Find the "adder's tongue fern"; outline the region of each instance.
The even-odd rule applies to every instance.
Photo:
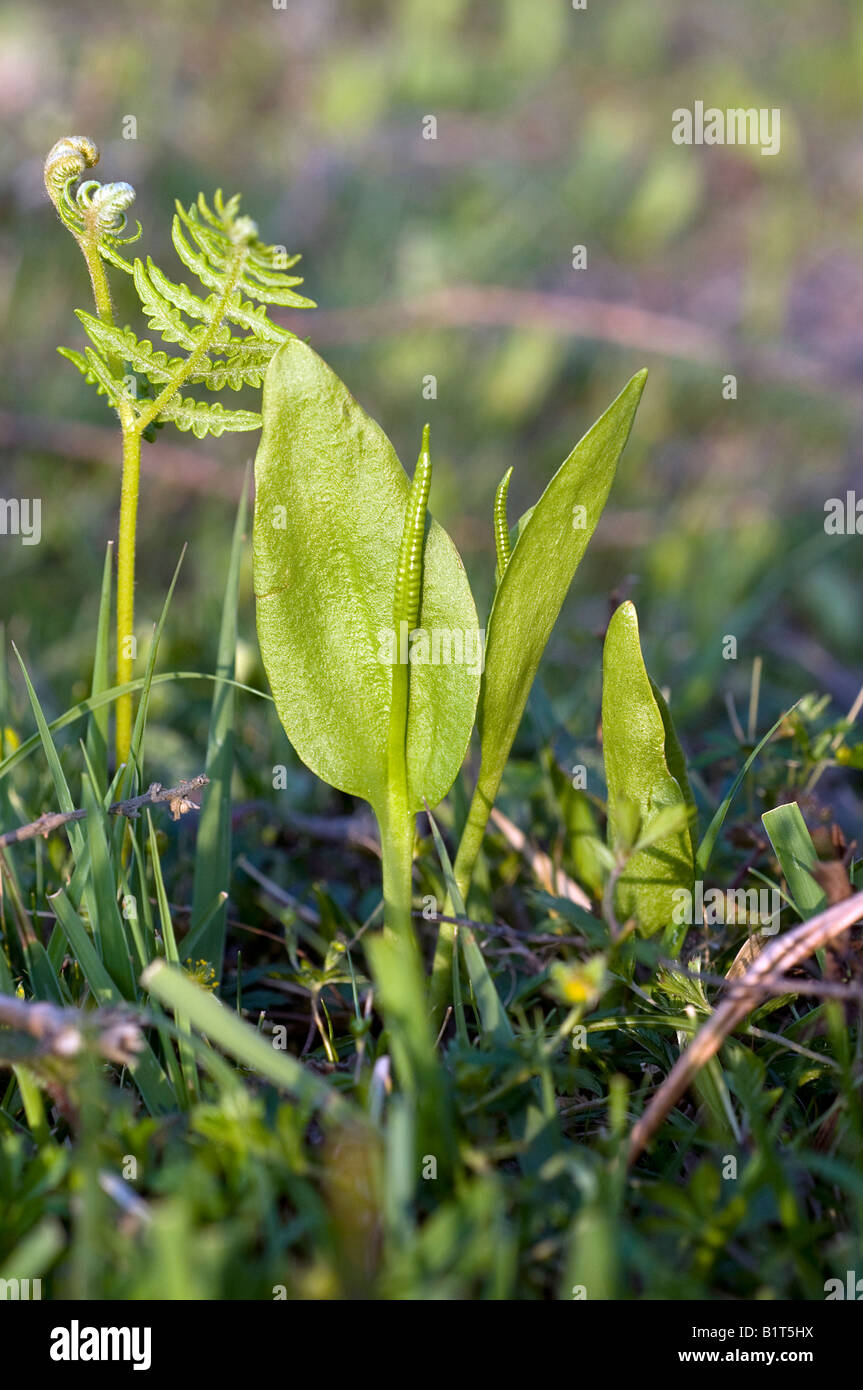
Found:
[[[142,438],[153,438],[153,430],[168,422],[199,437],[260,428],[260,415],[255,411],[225,408],[220,402],[182,395],[183,386],[199,386],[213,392],[247,386],[259,389],[272,353],[291,335],[268,318],[267,304],[311,308],[312,302],[295,291],[302,279],[289,273],[300,257],[260,241],[256,222],[241,213],[239,195],[226,199],[217,191],[210,205],[202,194],[190,208],[177,207],[171,236],[179,258],[205,289],[201,295],[164,275],[150,258],[129,261],[119,249],[141,237],[141,227],[126,237],[126,214],[136,194],[127,182],[104,184],[81,176],[99,161],[99,149],[87,137],[69,136],[57,142],[47,157],[44,174],[46,189],[60,217],[81,247],[93,287],[96,315],[77,311],[90,343],[83,351],[60,348],[116,412],[122,433],[123,469],[119,526],[117,585],[117,685],[133,680],[135,545]],[[148,325],[166,345],[176,344],[181,352],[173,356],[116,324],[105,262],[130,276]],[[132,736],[132,698],[128,694],[117,700],[116,750],[118,763],[129,761]]]

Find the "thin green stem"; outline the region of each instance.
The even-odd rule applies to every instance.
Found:
[[[481,766],[477,785],[473,795],[453,866],[453,874],[462,902],[466,904],[475,867],[482,845],[489,818],[500,783],[500,776],[485,775]],[[433,1018],[438,1024],[452,997],[453,960],[456,931],[454,923],[440,920],[433,965],[430,992]],[[452,917],[456,915],[451,897],[449,893],[445,901],[443,917]]]
[[[483,778],[482,769],[473,795],[453,866],[453,874],[462,899],[466,902],[476,863],[484,838],[489,818],[499,786],[499,780],[493,785]]]
[[[133,675],[135,542],[140,470],[140,437],[132,410],[121,406],[118,411],[123,432],[121,496],[119,527],[116,629],[116,668],[118,685],[131,681]],[[109,283],[104,263],[95,238],[88,236],[77,237],[88,269],[98,318],[113,326],[115,321]],[[128,761],[131,745],[133,703],[131,694],[126,694],[118,699],[116,717],[116,755],[118,764]],[[123,372],[123,363],[112,357],[108,364],[113,374],[119,377]]]
[[[451,1114],[442,1071],[438,1061],[429,1017],[427,994],[421,954],[411,918],[414,817],[404,792],[392,789],[380,818],[385,916],[384,932],[368,941],[366,952],[374,981],[376,999],[386,1025],[387,1042],[404,1095],[415,1098],[417,1123],[415,1156],[426,1153],[439,1154],[442,1172],[451,1171],[454,1149]]]
[[[222,322],[229,301],[240,281],[247,256],[247,248],[241,245],[237,250],[217,309],[198,345],[175,372],[159,395],[136,413],[120,411],[123,428],[123,464],[118,544],[117,599],[117,684],[122,685],[132,680],[134,655],[134,600],[136,537],[142,433],[192,375],[213,342]],[[126,762],[130,756],[132,729],[132,696],[127,695],[118,700],[116,734],[117,763]]]
[[[398,1066],[406,1083],[417,1086],[433,1065],[433,1046],[427,1019],[426,987],[420,952],[411,917],[412,895],[412,870],[415,817],[409,810],[403,785],[400,789],[391,787],[386,810],[380,819],[384,905],[384,943],[396,964],[395,970],[387,972],[387,979],[379,976],[375,983],[385,1002],[385,1014],[392,1037],[391,1042]],[[393,992],[392,982],[398,980],[397,994]]]
[[[388,759],[388,793],[386,810],[381,820],[382,865],[386,928],[401,940],[411,945],[419,960],[411,918],[412,888],[412,866],[415,818],[409,809],[405,748],[408,695],[408,668],[402,664],[393,667],[392,699]]]
[[[109,283],[104,261],[100,253],[96,237],[88,235],[76,237],[86,263],[91,282],[95,305],[99,319],[114,327],[115,321]],[[114,356],[107,358],[109,368],[115,376],[123,376],[123,362]]]
[[[77,238],[86,262],[91,281],[98,316],[102,321],[114,325],[113,308],[109,285],[104,263],[96,242],[89,237],[82,236]]]
[[[139,430],[133,425],[123,425],[123,459],[118,547],[116,626],[116,662],[117,684],[122,685],[133,680],[134,658],[134,600],[136,533],[140,473],[141,439]],[[131,693],[118,698],[116,718],[116,751],[118,764],[128,761],[131,747],[133,703]]]
[[[401,939],[416,944],[411,919],[412,891],[412,861],[415,817],[408,812],[404,803],[398,804],[400,798],[391,797],[388,813],[381,827],[382,837],[382,869],[386,927]]]

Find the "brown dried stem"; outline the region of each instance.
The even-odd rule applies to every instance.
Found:
[[[109,814],[123,815],[129,818],[136,818],[143,807],[168,802],[174,819],[178,820],[187,811],[198,808],[196,803],[188,799],[192,794],[207,784],[209,780],[205,774],[200,774],[191,780],[179,782],[174,788],[164,788],[158,783],[153,783],[145,793],[113,804],[107,808]],[[45,836],[71,822],[86,818],[86,809],[77,809],[69,813],[55,812],[45,813],[34,821],[19,827],[0,836],[0,847],[40,836]]]

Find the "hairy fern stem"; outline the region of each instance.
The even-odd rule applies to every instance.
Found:
[[[123,456],[117,558],[116,642],[116,684],[121,685],[132,681],[134,674],[134,599],[137,517],[139,494],[141,449],[141,433],[135,426],[123,426]],[[131,750],[133,703],[131,693],[118,698],[116,710],[116,753],[118,765],[127,762]]]

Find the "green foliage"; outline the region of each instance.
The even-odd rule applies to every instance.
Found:
[[[608,839],[611,847],[624,861],[615,896],[616,911],[624,918],[633,916],[645,937],[666,929],[670,940],[678,950],[683,933],[672,925],[677,890],[692,891],[694,878],[694,846],[687,820],[692,802],[682,756],[664,701],[660,707],[655,689],[646,672],[640,646],[636,612],[633,603],[625,602],[617,609],[610,622],[604,645],[602,712],[603,749],[608,795]]]
[[[92,345],[82,352],[66,348],[58,349],[116,410],[124,441],[117,560],[116,643],[116,684],[129,684],[133,673],[135,569],[142,438],[153,441],[155,430],[168,422],[199,437],[258,429],[260,414],[181,394],[186,383],[214,391],[260,386],[269,360],[290,334],[268,320],[267,305],[307,307],[311,302],[295,292],[300,279],[287,273],[300,258],[261,241],[255,222],[240,212],[239,194],[226,200],[219,189],[211,207],[202,193],[188,210],[178,203],[171,236],[179,258],[210,293],[204,297],[166,277],[151,260],[129,263],[116,249],[132,238],[120,238],[134,191],[129,184],[99,185],[94,179],[74,187],[84,171],[99,161],[97,146],[82,136],[60,140],[48,154],[44,168],[44,183],[63,223],[75,237],[89,270],[97,315],[77,311]],[[148,323],[169,344],[178,344],[187,355],[174,357],[115,321],[111,292],[104,265],[105,260],[131,276]],[[118,701],[116,719],[116,762],[129,762],[132,740],[132,698],[126,694]]]
[[[640,331],[653,356],[651,398],[598,551],[578,578],[587,633],[559,631],[500,785],[505,812],[598,900],[609,855],[597,839],[601,754],[596,737],[598,682],[590,635],[620,578],[637,573],[639,614],[674,702],[706,822],[698,870],[725,887],[752,869],[788,877],[811,861],[773,806],[836,818],[859,843],[861,739],[846,736],[863,653],[853,538],[821,537],[820,480],[836,474],[854,436],[842,275],[811,277],[800,231],[816,212],[830,244],[847,242],[846,202],[819,198],[825,159],[841,172],[853,154],[861,27],[850,6],[811,7],[795,59],[739,6],[747,40],[722,60],[745,105],[770,105],[751,87],[791,77],[805,129],[843,128],[789,178],[755,178],[745,149],[723,155],[736,197],[694,152],[657,147],[655,118],[712,58],[710,26],[693,15],[693,42],[676,42],[676,7],[603,6],[584,44],[569,44],[570,6],[473,6],[463,0],[353,7],[291,45],[274,44],[270,7],[244,17],[241,63],[230,4],[216,0],[217,23],[172,25],[176,61],[164,62],[164,7],[145,7],[111,33],[76,25],[77,42],[50,45],[55,91],[88,92],[93,109],[140,110],[153,162],[210,189],[240,166],[250,207],[266,205],[299,85],[315,149],[292,159],[290,198],[320,235],[315,263],[340,314],[319,331],[379,405],[393,440],[413,437],[419,374],[434,369],[450,440],[458,439],[460,547],[489,591],[481,518],[498,478],[515,463],[511,495],[525,500],[547,450],[563,459],[571,444],[573,403],[598,416]],[[417,1090],[388,1075],[404,1039],[424,1067],[431,1051],[398,955],[374,963],[377,861],[354,843],[316,839],[360,824],[286,753],[268,696],[186,668],[214,647],[230,520],[215,488],[196,511],[197,544],[171,612],[164,672],[116,681],[126,694],[148,690],[147,775],[201,767],[216,690],[237,695],[233,840],[251,874],[235,873],[220,1007],[199,1011],[199,989],[161,1004],[136,986],[142,956],[169,987],[195,944],[186,909],[194,880],[205,926],[209,867],[226,872],[221,819],[229,776],[213,742],[212,859],[190,815],[134,826],[129,860],[116,852],[117,820],[94,810],[73,844],[61,833],[2,851],[0,991],[99,1012],[100,972],[119,943],[135,964],[135,1009],[168,1086],[166,1106],[149,1115],[137,1069],[106,1064],[95,1088],[80,1057],[52,1077],[9,1028],[0,1041],[23,1064],[0,1071],[0,1278],[43,1277],[49,1298],[532,1300],[573,1298],[823,1300],[826,1279],[863,1268],[859,1012],[768,999],[711,1063],[710,1085],[676,1107],[628,1182],[620,1148],[651,1092],[723,993],[716,986],[747,937],[732,921],[698,936],[705,979],[654,967],[657,939],[610,942],[605,922],[571,900],[531,891],[532,866],[495,831],[482,839],[452,996],[464,1029],[443,1031],[425,1076],[444,1088],[457,1143],[417,1151]],[[109,795],[107,632],[102,616],[90,699],[78,695],[89,669],[80,639],[95,612],[111,471],[83,461],[62,507],[44,508],[49,565],[5,545],[3,591],[73,802]],[[24,198],[11,198],[6,287],[19,325],[4,407],[33,421],[67,409],[39,371],[70,276],[44,293],[55,246]],[[124,244],[129,185],[73,189],[68,230],[108,269],[136,287],[145,315],[134,335],[185,362],[210,326],[165,293],[158,268]],[[719,210],[737,231],[748,385],[734,405],[716,408],[727,343],[686,337],[643,311],[664,302],[698,319],[687,285],[716,296],[727,273],[707,235]],[[54,777],[15,661],[7,688],[0,651],[0,831],[59,805]],[[551,190],[579,213],[601,294],[626,269],[638,307],[579,305],[563,303]],[[222,323],[263,338],[229,356],[209,349],[177,401],[248,387],[271,355],[266,310],[246,293]],[[389,136],[409,111],[433,109],[442,96],[467,122],[451,126],[419,219],[409,183],[427,150]],[[160,112],[180,110],[199,65],[219,74],[218,100],[157,158]],[[524,1118],[538,1086],[560,1119],[562,1151],[528,1174]],[[190,532],[187,506],[143,509],[141,554],[171,556]],[[425,835],[414,848],[414,903],[449,892],[460,916],[456,879]],[[763,725],[728,731],[722,698],[745,699],[749,659],[764,652]],[[65,447],[18,449],[18,493],[49,496]],[[28,82],[10,88],[9,170],[26,170],[34,125]],[[534,114],[565,107],[574,82],[586,99],[577,142],[552,120],[537,159]],[[117,372],[86,336],[79,354],[107,403],[125,411]],[[22,71],[40,70],[46,39],[37,7],[12,34]],[[440,837],[457,844],[469,791],[461,777],[437,815]],[[344,1125],[303,1089],[324,1074],[352,1103]],[[159,611],[162,563],[137,573],[141,617]],[[243,681],[261,681],[242,611],[237,656]],[[557,769],[586,762],[589,791],[558,792]],[[583,1044],[567,1035],[567,1004],[586,989]],[[789,305],[818,310],[795,314],[795,352],[775,352]],[[801,672],[827,689],[778,719],[799,692]],[[512,531],[495,527],[505,569],[529,511]],[[218,295],[181,261],[182,272],[201,302]],[[741,661],[722,661],[722,633],[738,634]],[[436,1180],[416,1181],[425,1151],[440,1157]],[[287,761],[287,790],[273,794],[269,765]],[[117,902],[105,907],[104,838]],[[165,387],[138,374],[137,403]],[[71,140],[69,173],[92,146]],[[137,1156],[138,1178],[119,1177],[126,1154]],[[76,739],[84,719],[93,780]],[[414,915],[427,950],[436,925]],[[678,777],[666,724],[666,766]]]
[[[148,324],[168,344],[179,344],[187,356],[172,357],[127,327],[121,328],[79,309],[78,316],[92,344],[83,354],[67,347],[59,350],[113,406],[126,405],[140,429],[168,422],[199,437],[259,428],[260,416],[254,411],[227,409],[219,403],[183,397],[179,388],[186,382],[214,391],[261,386],[269,360],[289,335],[269,320],[264,306],[271,304],[307,307],[312,303],[293,289],[302,279],[287,273],[299,258],[260,241],[255,223],[241,212],[239,195],[226,200],[218,190],[211,208],[202,193],[188,210],[178,205],[173,222],[173,243],[181,260],[211,293],[204,296],[170,280],[148,257],[146,264],[138,257],[131,265],[112,253],[116,237],[105,229],[104,205],[114,207],[118,199],[100,201],[103,214],[97,243],[100,254],[130,273]],[[73,227],[68,182],[60,205],[64,223]],[[144,382],[153,394],[137,395]],[[123,184],[130,202],[133,190]]]
[[[491,809],[544,651],[575,574],[602,513],[646,380],[646,369],[636,374],[564,461],[535,505],[521,519],[508,537],[505,517],[509,476],[504,477],[495,498],[494,523],[499,577],[488,623],[485,663],[478,712],[482,764],[454,866],[460,893],[465,900]],[[435,958],[433,998],[440,1011],[450,991],[453,932],[447,924],[442,924]]]
[[[234,765],[236,690],[232,682],[235,674],[238,631],[239,581],[248,510],[248,470],[234,527],[221,616],[216,669],[217,681],[214,688],[205,767],[208,782],[202,801],[195,866],[189,951],[193,934],[196,953],[212,965],[216,977],[220,979],[224,952],[226,913],[225,900],[229,888],[231,869],[231,790]],[[214,896],[217,902],[216,910],[212,910]]]
[[[478,788],[481,797],[493,802],[543,653],[569,588],[601,515],[648,375],[644,370],[635,375],[614,402],[573,449],[523,523],[495,595],[488,623],[486,659],[478,718],[482,757]]]
[[[817,864],[817,853],[799,806],[795,801],[775,808],[763,814],[762,821],[787,882],[789,894],[796,912],[804,920],[828,906],[826,893],[813,875],[813,870]]]
[[[459,932],[466,1001],[458,1033],[430,1046],[423,1006],[410,991],[411,960],[403,937],[364,932],[375,996],[357,944],[365,926],[359,887],[338,906],[319,883],[315,928],[287,910],[279,927],[253,892],[241,905],[242,920],[262,922],[261,955],[247,967],[229,963],[221,999],[195,982],[187,953],[197,939],[173,905],[174,883],[225,871],[215,809],[212,836],[184,840],[153,816],[131,827],[132,858],[125,864],[97,774],[101,797],[38,871],[26,846],[18,846],[3,903],[2,991],[74,1007],[93,1023],[108,1007],[126,1009],[147,1044],[130,1065],[103,1064],[95,1076],[89,1051],[52,1068],[25,1037],[2,1034],[2,1057],[12,1063],[0,1105],[0,1274],[43,1279],[49,1297],[571,1299],[579,1288],[590,1298],[823,1297],[824,1278],[858,1263],[862,1211],[856,1158],[863,1134],[853,1033],[801,999],[767,1025],[757,1013],[697,1082],[703,1111],[675,1110],[631,1186],[622,1160],[628,1131],[641,1108],[645,1066],[665,1072],[712,1005],[708,981],[651,966],[654,944],[629,937],[610,941],[603,922],[566,899],[514,897],[510,864],[493,844],[479,894],[480,919]],[[101,712],[118,691],[104,689],[107,584],[97,625],[94,697],[48,723],[31,683],[24,684],[58,805],[74,805],[73,749],[55,747],[52,736],[88,714],[97,751]],[[682,758],[657,694],[643,670],[633,616],[622,639],[629,665],[621,688],[653,710],[645,725],[668,770]],[[415,590],[410,541],[419,535],[429,464],[421,458],[415,489],[402,480],[403,526],[391,549],[392,603],[402,555],[401,608],[409,617]],[[450,825],[445,807],[415,863],[420,882],[450,891],[459,916],[465,912],[443,837]],[[289,1052],[277,1037],[286,988],[327,1009],[321,1044],[298,1058],[308,1021],[301,1012]],[[550,755],[530,727],[518,786],[526,804],[539,807]],[[230,688],[228,653],[234,646],[239,516],[224,600],[218,688]],[[0,790],[16,770],[20,795],[44,796],[28,740],[0,762]],[[20,890],[54,914],[41,955],[9,905]],[[219,703],[213,720],[214,807],[222,814],[227,774],[216,748],[230,721]],[[790,776],[773,731],[759,751],[768,785]],[[135,746],[140,757],[153,689],[168,689],[151,653]],[[811,748],[806,772],[819,764],[823,740],[808,704],[797,737]],[[725,971],[746,929],[730,924],[715,943],[715,968]],[[594,838],[597,825],[577,797],[564,825]],[[662,826],[662,814],[633,820],[636,853]],[[337,890],[365,872],[346,847]],[[248,844],[259,865],[272,854],[255,827]],[[297,857],[291,893],[311,888]],[[387,1083],[389,1058],[413,1086]],[[734,1184],[719,1179],[731,1155],[740,1166]],[[822,1210],[841,1195],[841,1215],[825,1224]],[[131,1154],[139,1166],[134,1184],[119,1176]],[[524,924],[517,937],[505,923],[514,904]],[[7,708],[0,680],[0,721],[23,722]],[[431,1154],[438,1165],[433,1182],[418,1178]],[[780,858],[779,815],[768,820]],[[628,985],[636,959],[644,965],[638,986]],[[81,753],[82,782],[95,784]],[[685,815],[682,791],[670,814]]]
[[[256,460],[255,579],[260,647],[280,718],[298,755],[317,775],[343,791],[365,798],[384,818],[390,790],[390,735],[397,680],[409,676],[407,717],[397,732],[405,751],[409,808],[438,803],[449,789],[463,760],[473,723],[480,681],[478,624],[468,582],[454,546],[439,524],[425,517],[424,488],[411,503],[407,479],[387,437],[352,398],[330,368],[308,347],[295,339],[280,349],[267,376],[263,404],[264,429]],[[474,661],[407,661],[409,633],[449,633],[477,656]]]

